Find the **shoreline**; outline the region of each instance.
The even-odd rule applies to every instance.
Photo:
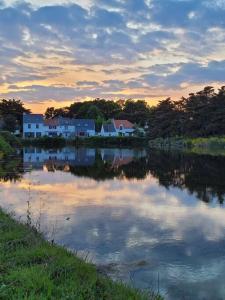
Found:
[[[152,140],[150,140],[148,144],[151,150],[152,149],[167,151],[177,151],[193,153],[197,154],[214,155],[220,155],[225,156],[225,137],[217,137],[201,138],[203,137],[195,138],[187,138],[176,137],[172,138],[159,138]]]
[[[59,137],[52,138],[46,137],[41,137],[43,138],[27,139],[22,139],[22,144],[25,146],[29,146],[52,147],[58,147],[73,146],[77,146],[108,147],[113,146],[124,147],[147,146],[148,142],[149,141],[145,138],[133,137],[91,137],[83,138],[67,139],[69,140]]]
[[[119,299],[162,300],[162,298],[152,293],[145,293],[121,283],[113,281],[99,272],[97,267],[79,258],[73,253],[62,247],[50,242],[46,241],[42,235],[30,224],[23,224],[15,220],[0,208],[0,255],[1,259],[0,270],[0,293],[1,299],[8,299],[29,297],[29,299],[37,297],[44,299],[97,299],[95,300],[104,299]]]

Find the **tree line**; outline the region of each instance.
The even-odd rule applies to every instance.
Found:
[[[218,136],[225,135],[225,85],[216,91],[212,86],[206,86],[203,90],[196,93],[191,93],[187,98],[183,97],[179,100],[175,101],[170,98],[160,101],[157,106],[149,106],[147,102],[143,100],[139,100],[135,101],[131,99],[124,101],[123,100],[115,101],[98,98],[92,101],[76,102],[67,107],[60,108],[48,107],[45,113],[45,117],[49,119],[61,116],[71,118],[86,118],[95,119],[97,131],[101,128],[102,123],[106,122],[111,119],[125,119],[139,126],[143,127],[148,123],[148,135],[150,139],[161,137],[163,138],[179,136],[184,137],[199,137]],[[22,127],[22,117],[23,113],[30,113],[30,110],[25,108],[22,101],[12,99],[6,100],[4,99],[0,101],[0,128],[13,132],[18,127]]]
[[[56,109],[53,107],[46,108],[45,117],[49,119],[60,116],[72,118],[83,119],[81,118],[95,119],[97,127],[100,127],[102,123],[106,122],[112,118],[117,119],[125,119],[137,125],[144,126],[149,119],[150,108],[146,101],[140,100],[135,101],[131,99],[126,101],[121,100],[116,102],[111,100],[101,99],[94,99],[96,100],[81,102],[75,102],[68,107]]]
[[[174,101],[170,98],[159,102],[157,106],[151,108],[149,122],[149,137],[152,139],[160,137],[164,138],[177,136],[190,137],[204,137],[225,135],[225,86],[222,86],[216,93],[214,87],[208,86],[201,91],[196,93],[191,93],[187,98],[183,97],[178,101]]]
[[[24,103],[20,100],[10,99],[8,100],[4,99],[0,101],[0,129],[11,132],[15,132],[16,129],[18,129],[22,128],[23,113],[28,113],[32,112],[30,110],[25,108]]]

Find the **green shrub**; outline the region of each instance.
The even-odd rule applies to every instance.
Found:
[[[21,140],[17,137],[11,133],[7,131],[1,131],[0,134],[4,139],[9,144],[13,147],[21,147],[22,145]]]
[[[23,142],[23,145],[29,145],[46,148],[58,148],[63,147],[66,145],[66,141],[64,138],[60,137],[50,137],[44,136],[44,137],[32,139],[25,139],[21,142]]]
[[[1,152],[4,156],[5,155],[9,154],[13,152],[13,148],[6,142],[4,138],[0,135],[0,154]]]

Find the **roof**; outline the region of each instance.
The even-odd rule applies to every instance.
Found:
[[[94,130],[95,130],[95,121],[91,119],[73,119],[74,123],[74,124],[77,128],[78,129]]]
[[[50,119],[44,119],[43,115],[41,114],[26,114],[24,115],[23,116],[23,123],[43,123],[47,126],[75,126],[79,131],[79,129],[84,130],[95,130],[95,121],[91,119],[84,119],[64,118],[62,117]]]
[[[43,123],[44,121],[43,115],[41,114],[24,114],[23,117],[23,123]]]
[[[103,129],[105,133],[115,133],[116,131],[115,127],[113,123],[108,123],[110,124],[103,124]]]
[[[58,126],[59,124],[58,119],[48,119],[44,120],[45,127],[46,126]]]
[[[130,121],[126,120],[114,120],[114,122],[116,129],[120,129],[121,124],[124,128],[125,129],[133,129],[134,127],[134,123],[133,125]]]

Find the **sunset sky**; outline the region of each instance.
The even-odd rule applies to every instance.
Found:
[[[225,84],[225,0],[72,0],[30,0],[26,1],[0,0],[0,98],[19,98],[35,112],[43,112],[48,105],[58,107],[67,105],[75,101],[91,99],[97,97],[111,99],[128,98],[145,99],[151,104],[155,104],[158,100],[171,96],[175,99],[192,91],[198,91],[206,85],[211,85],[218,87]]]

